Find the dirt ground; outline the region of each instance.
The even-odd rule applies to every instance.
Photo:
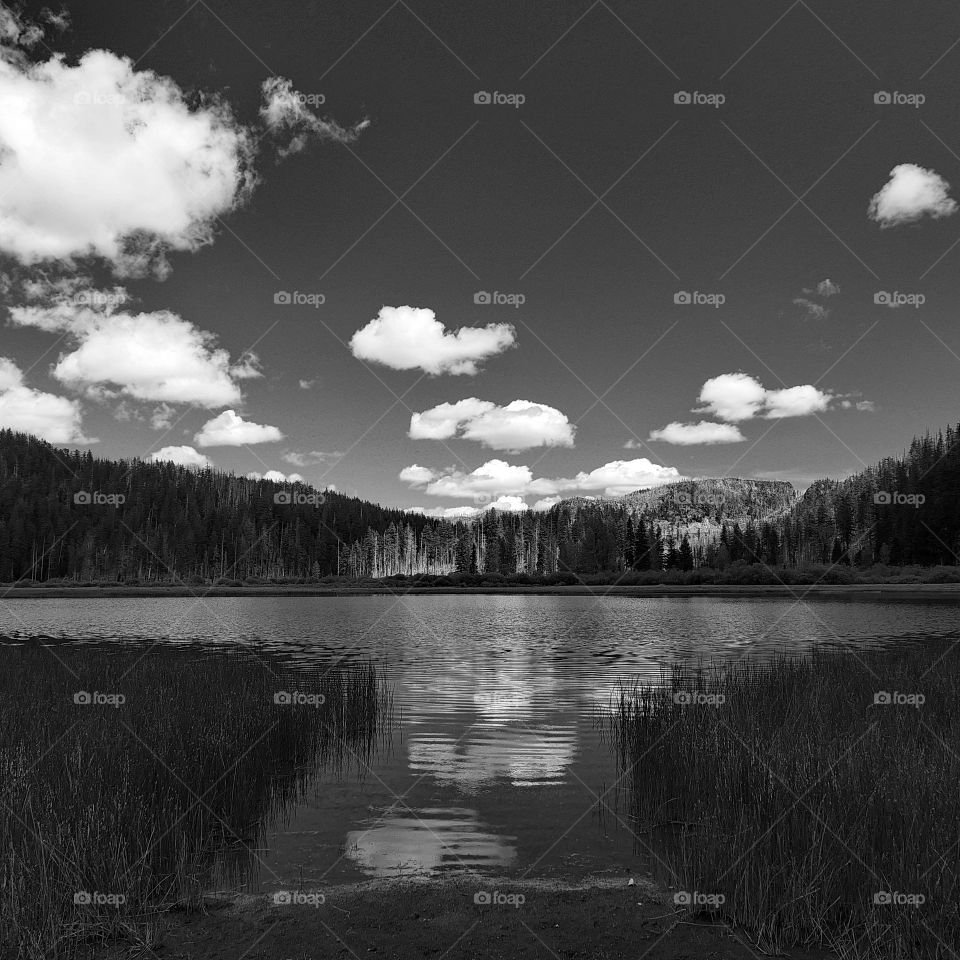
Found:
[[[519,960],[537,958],[560,960],[682,960],[757,960],[766,954],[747,936],[708,914],[696,914],[674,907],[672,896],[641,880],[631,887],[626,876],[589,878],[577,882],[457,879],[445,881],[386,880],[326,890],[321,904],[311,890],[299,893],[308,902],[276,905],[271,897],[239,896],[210,901],[202,912],[174,911],[164,916],[149,943],[137,948],[128,943],[95,949],[90,960],[151,957],[161,960],[354,960],[376,956],[398,960]],[[798,951],[779,955],[798,960],[828,960],[832,953]],[[489,894],[490,903],[476,903],[477,894]]]

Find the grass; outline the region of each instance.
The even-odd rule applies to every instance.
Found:
[[[372,665],[308,673],[248,655],[202,654],[164,649],[161,653],[66,644],[45,648],[34,645],[0,645],[0,956],[30,959],[73,957],[82,945],[118,937],[148,942],[158,914],[173,905],[193,906],[210,886],[241,881],[269,820],[283,816],[319,767],[345,764],[369,754],[389,717],[390,698]],[[276,693],[305,693],[320,705],[276,703]]]
[[[702,894],[690,904],[746,929],[764,949],[817,944],[848,958],[955,958],[960,931],[960,654],[950,642],[909,643],[893,651],[817,652],[809,659],[783,659],[766,665],[745,661],[725,668],[675,669],[660,686],[622,688],[608,724],[629,784],[631,813],[638,834],[646,833],[661,865],[659,874],[680,891]],[[874,703],[883,694],[900,694],[901,703]]]

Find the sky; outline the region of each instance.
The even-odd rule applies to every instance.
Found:
[[[960,344],[956,311],[960,254],[960,10],[955,4],[667,3],[580,2],[449,4],[428,0],[329,2],[166,0],[135,7],[112,0],[86,0],[61,7],[0,5],[0,424],[109,458],[154,458],[306,483],[436,515],[465,516],[489,506],[542,508],[565,496],[609,496],[682,478],[733,476],[788,480],[801,489],[820,476],[842,477],[904,449],[914,434],[956,422]]]

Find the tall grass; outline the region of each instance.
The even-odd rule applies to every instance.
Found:
[[[676,900],[702,905],[726,921],[748,929],[763,948],[824,945],[849,958],[954,958],[960,941],[960,650],[950,642],[909,643],[896,649],[854,652],[818,651],[810,659],[782,659],[765,665],[747,661],[723,668],[674,669],[660,685],[622,687],[609,724],[629,786],[630,802],[637,832],[647,832],[664,877],[683,893]]]
[[[81,645],[0,647],[0,957],[70,958],[82,944],[118,936],[149,937],[151,917],[172,904],[193,905],[211,886],[239,882],[270,821],[283,816],[319,768],[368,756],[389,718],[390,698],[373,666],[308,673],[250,656],[204,655],[170,652],[109,651]],[[278,703],[286,692],[314,698],[305,704]]]

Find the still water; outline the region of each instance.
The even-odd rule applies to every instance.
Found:
[[[335,774],[320,772],[313,790],[269,833],[248,889],[268,890],[418,873],[475,872],[546,878],[642,868],[625,821],[617,816],[617,765],[596,724],[621,681],[658,677],[673,664],[804,654],[817,645],[854,649],[942,637],[960,639],[960,611],[953,605],[771,599],[469,596],[85,599],[9,600],[0,605],[0,637],[136,645],[149,657],[189,644],[207,650],[262,649],[289,661],[314,665],[374,661],[393,690],[396,714],[393,733],[373,758]]]

